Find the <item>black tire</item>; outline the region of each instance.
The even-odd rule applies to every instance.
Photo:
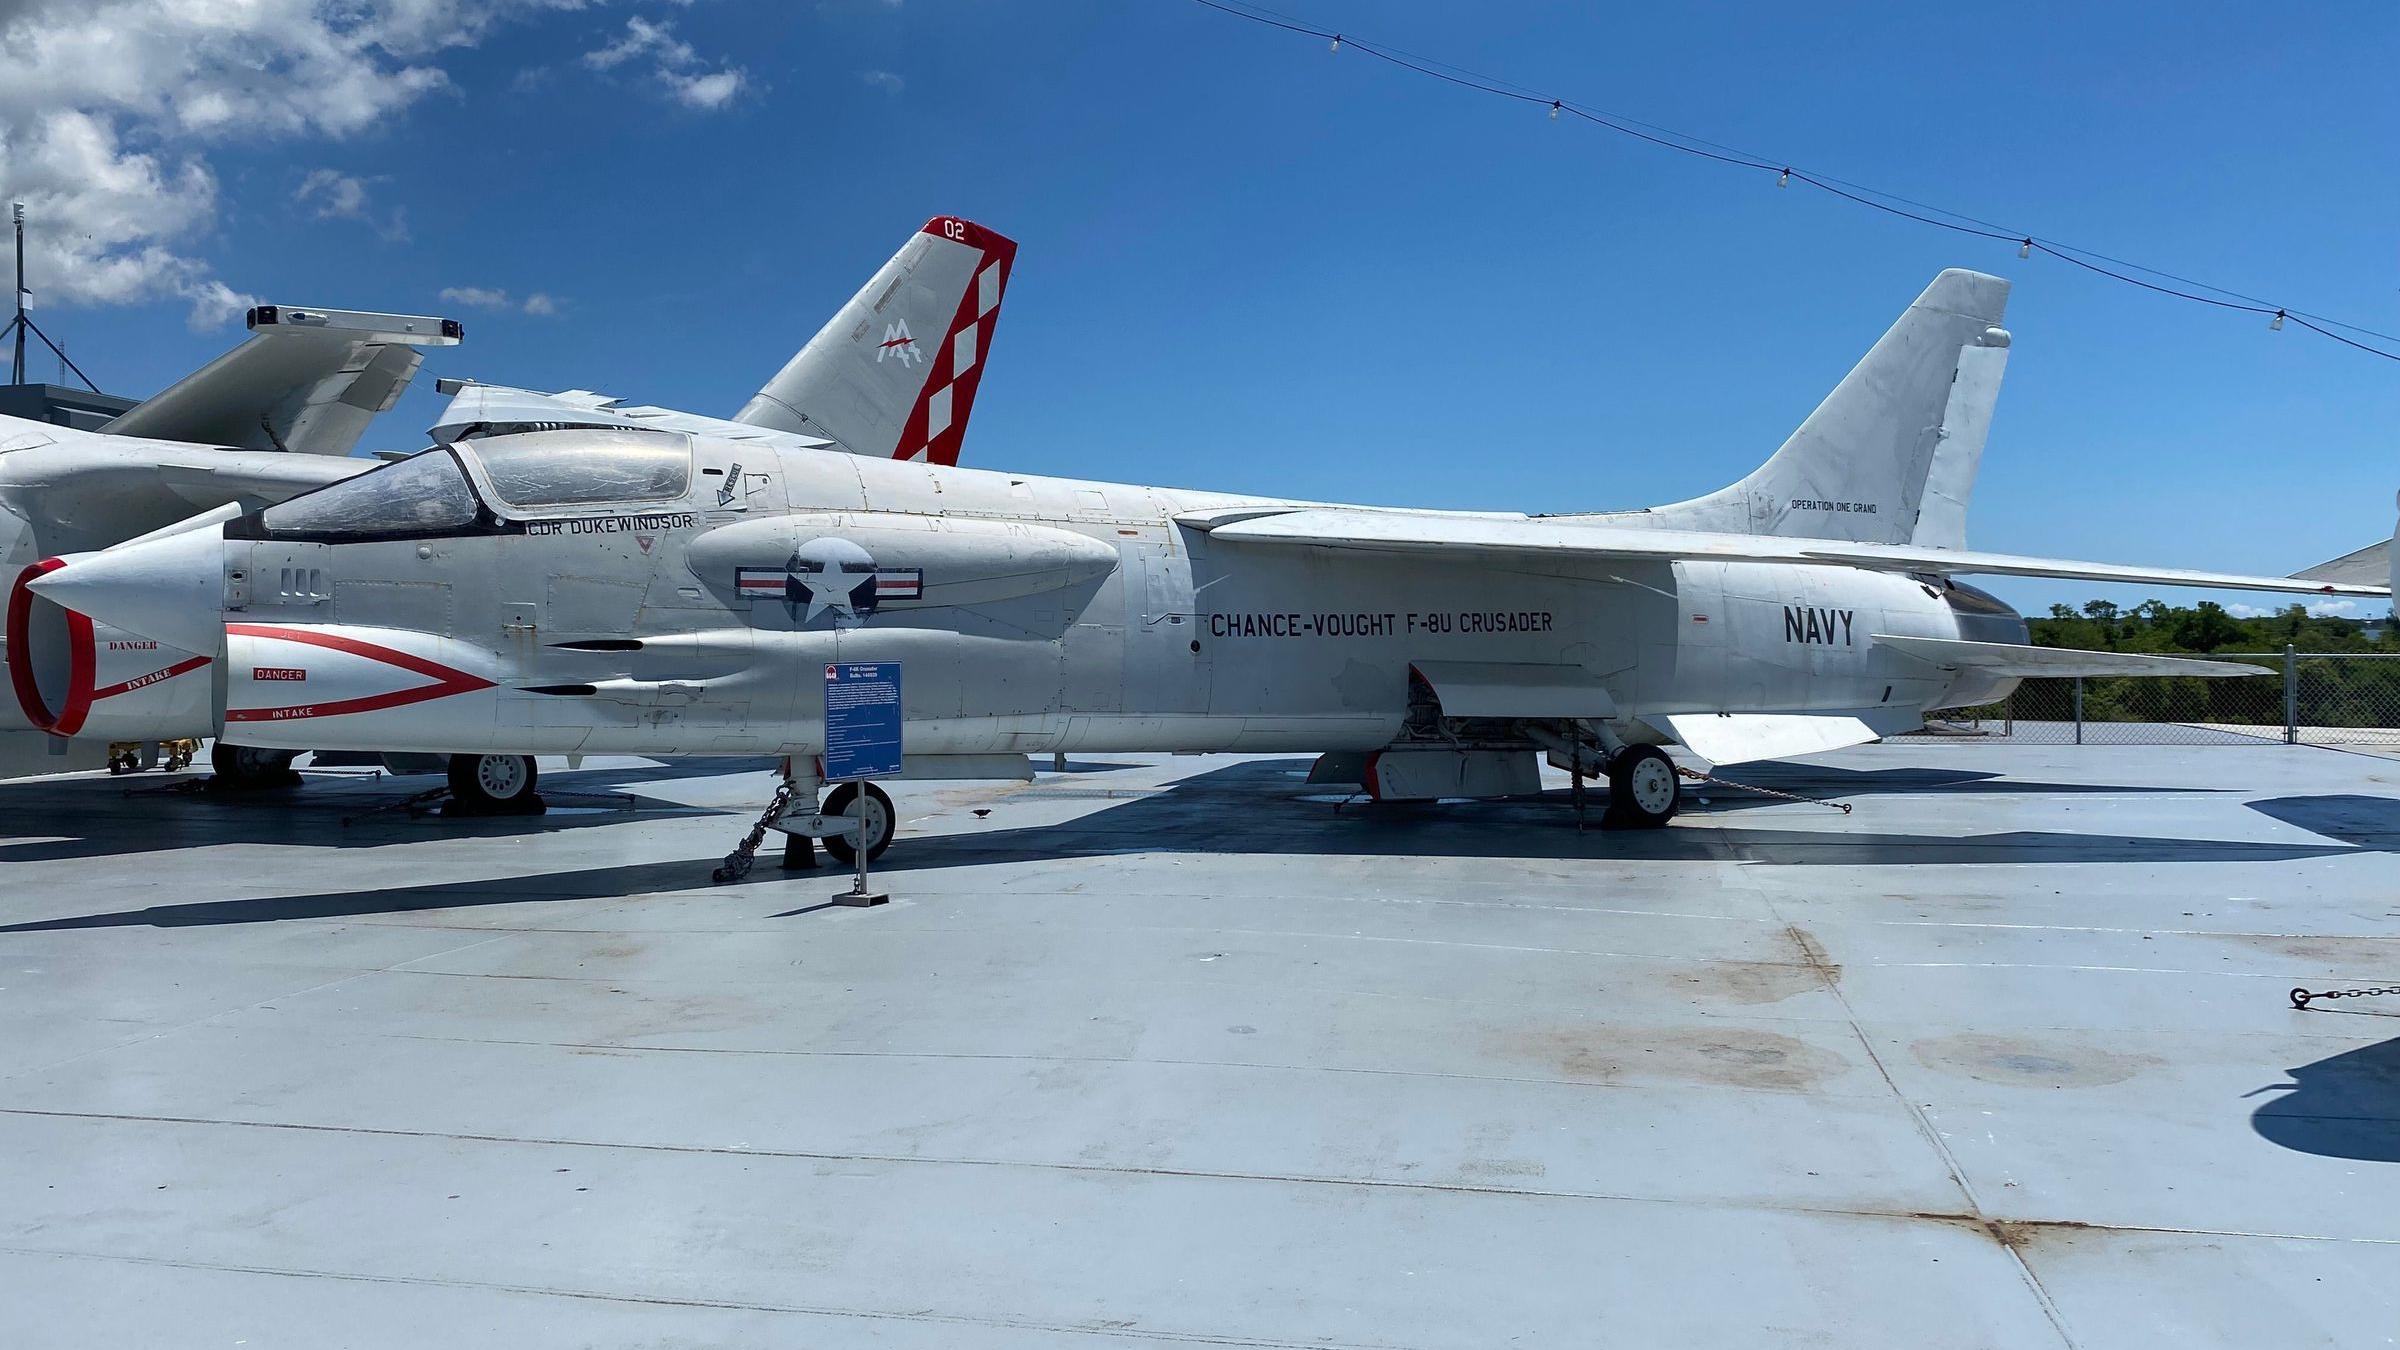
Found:
[[[1680,779],[1670,758],[1655,745],[1630,746],[1609,764],[1610,800],[1604,823],[1633,828],[1657,828],[1665,825],[1679,811],[1681,795]]]
[[[212,744],[211,765],[215,783],[221,788],[242,791],[289,785],[299,780],[291,765],[301,751],[272,750],[238,746],[219,740]]]
[[[454,803],[469,813],[507,814],[523,811],[538,800],[539,767],[530,755],[463,755],[450,756],[447,778]]]
[[[865,785],[867,797],[866,824],[869,844],[867,855],[870,862],[880,858],[889,847],[896,833],[896,812],[889,796],[872,782]],[[836,788],[826,799],[819,813],[829,816],[846,816],[855,813],[856,785],[845,783]],[[842,866],[855,866],[857,853],[850,835],[828,835],[819,841],[829,856]]]

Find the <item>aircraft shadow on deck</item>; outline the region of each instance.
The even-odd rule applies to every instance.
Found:
[[[1657,830],[1599,829],[1605,789],[1592,793],[1589,829],[1577,832],[1564,789],[1529,798],[1473,802],[1394,804],[1342,801],[1340,788],[1305,787],[1296,776],[1308,760],[1251,761],[1187,778],[1157,792],[1057,823],[948,835],[902,836],[878,867],[887,872],[1146,852],[1540,859],[1731,861],[1775,865],[1820,866],[2288,861],[2384,850],[2388,843],[2217,840],[2028,830],[1973,834],[1911,834],[1872,830],[1832,817],[1830,810],[1719,788],[1686,811],[1689,821]],[[2028,782],[1977,771],[1926,769],[1853,770],[1792,764],[1745,776],[1761,786],[1847,800],[1877,796],[2190,794],[2189,788]],[[1802,830],[1699,823],[1772,806],[1797,813],[1822,812],[1823,823]],[[2281,799],[2304,814],[2313,798]],[[1005,815],[1012,800],[996,801],[995,815]],[[1021,799],[1040,800],[1038,787]]]
[[[2369,851],[2400,851],[2400,799],[2357,794],[2325,794],[2265,799],[2249,803],[2250,808],[2286,824]]]
[[[547,833],[621,823],[720,814],[715,808],[691,806],[642,793],[645,786],[666,781],[773,770],[773,759],[721,759],[545,772],[540,789],[553,808],[544,815],[414,816],[396,806],[412,795],[443,784],[440,776],[310,776],[298,785],[234,794],[163,792],[177,779],[89,778],[58,782],[0,782],[0,818],[10,839],[0,837],[0,864],[112,857],[225,844],[262,844],[351,849],[424,842],[429,837],[481,838]]]
[[[2400,1163],[2400,1037],[2343,1052],[2288,1071],[2292,1082],[2261,1090],[2276,1094],[2254,1111],[2250,1120],[2255,1131],[2269,1142],[2293,1150],[2327,1157]]]
[[[1566,791],[1502,801],[1381,805],[1351,802],[1300,780],[1308,760],[1263,760],[1212,770],[1063,822],[953,834],[904,835],[875,867],[881,875],[980,865],[1156,853],[1626,861],[1715,861],[1814,866],[2286,861],[2388,850],[2400,828],[2400,800],[2345,796],[2283,798],[2253,804],[2276,818],[2345,841],[2319,844],[2212,840],[2043,831],[1948,835],[1863,830],[1834,818],[1813,829],[1772,829],[1699,823],[1770,804],[1807,812],[1808,806],[1720,791],[1682,828],[1613,831],[1597,828],[1601,794],[1594,793],[1591,829],[1575,830]],[[1,926],[0,934],[128,926],[168,927],[353,917],[536,902],[617,898],[704,888],[717,856],[392,888],[178,904]],[[2030,783],[1978,772],[1920,769],[1866,770],[1791,765],[1801,773],[1751,776],[1762,785],[1838,796],[2168,792],[2182,789]],[[320,845],[340,830],[336,807],[303,824],[228,834],[220,811],[196,834],[148,848],[252,839]],[[445,833],[504,833],[626,820],[622,812],[445,823]],[[776,869],[770,849],[748,883],[839,879],[840,869],[794,874]],[[993,801],[997,812],[1045,800],[1040,783]],[[740,815],[674,807],[664,815],[722,814],[729,848],[744,822]],[[354,841],[361,844],[423,840],[421,827]],[[591,772],[626,779],[661,776],[641,768]],[[18,826],[28,833],[44,832],[39,819]],[[26,856],[0,844],[0,860]]]
[[[0,925],[0,935],[123,927],[213,926],[296,920],[335,919],[540,902],[609,899],[710,887],[714,859],[679,860],[377,889],[158,905],[139,909]],[[744,884],[757,884],[791,876],[775,870],[771,857]]]

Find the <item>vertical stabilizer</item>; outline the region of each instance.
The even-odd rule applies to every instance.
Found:
[[[736,416],[737,422],[833,440],[839,447],[862,455],[956,464],[1017,246],[1011,239],[961,218],[938,217],[926,223]]]
[[[1854,541],[1958,547],[1964,544],[1964,515],[2007,358],[2009,335],[2000,328],[2010,284],[1995,276],[1955,269],[1942,272],[1765,464],[1735,485],[1707,496],[1639,513],[1641,522],[1665,527]]]

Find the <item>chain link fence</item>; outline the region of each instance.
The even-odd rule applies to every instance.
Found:
[[[2269,667],[2273,674],[2230,678],[2028,678],[2005,702],[1932,714],[1925,729],[1899,740],[1985,740],[2045,744],[2298,744],[2400,752],[2400,653],[2303,653],[2288,651],[2271,653],[2216,653],[2211,658]]]

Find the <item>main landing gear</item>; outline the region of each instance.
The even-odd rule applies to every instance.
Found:
[[[460,754],[449,756],[448,779],[453,805],[461,814],[480,815],[540,814],[545,806],[537,792],[539,776],[537,763],[532,756],[499,754]]]
[[[1602,818],[1603,827],[1628,828],[1657,828],[1665,825],[1680,809],[1680,777],[1669,755],[1653,744],[1626,747],[1610,760],[1606,768],[1610,786],[1608,806]]]
[[[235,746],[218,739],[211,748],[212,785],[222,790],[249,791],[298,784],[300,776],[290,767],[300,752]]]
[[[1529,737],[1548,752],[1549,763],[1574,774],[1574,803],[1579,830],[1584,819],[1585,777],[1606,775],[1610,789],[1601,823],[1604,828],[1659,828],[1671,820],[1681,807],[1681,773],[1664,750],[1653,744],[1628,745],[1606,726],[1568,721],[1555,724],[1529,723],[1523,728]]]

